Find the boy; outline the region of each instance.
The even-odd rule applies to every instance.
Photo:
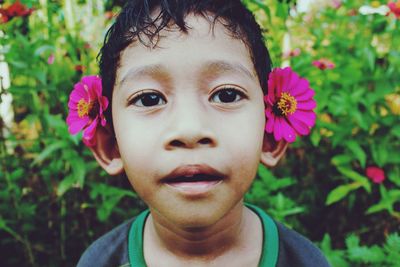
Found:
[[[267,87],[266,77],[271,70],[268,52],[264,45],[260,29],[250,12],[245,9],[239,0],[225,1],[164,1],[129,1],[108,33],[100,56],[100,67],[104,94],[110,101],[107,128],[98,128],[94,136],[96,143],[91,149],[97,161],[111,175],[125,172],[132,186],[149,208],[137,217],[113,230],[92,244],[79,261],[78,266],[290,266],[329,266],[320,252],[309,241],[273,220],[258,208],[243,203],[243,197],[253,181],[259,162],[271,167],[275,165],[284,153],[287,146],[285,141],[276,142],[265,133],[264,93]]]

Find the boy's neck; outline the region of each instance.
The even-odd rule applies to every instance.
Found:
[[[144,251],[146,257],[146,248],[154,255],[154,250],[158,250],[165,255],[171,255],[178,259],[191,261],[194,259],[201,259],[201,261],[213,260],[223,255],[229,255],[233,253],[249,251],[255,251],[255,256],[261,256],[262,238],[262,227],[258,216],[244,206],[241,200],[233,209],[216,223],[211,226],[198,229],[184,229],[171,224],[162,218],[158,218],[156,213],[152,212],[147,221],[144,234],[145,238]]]

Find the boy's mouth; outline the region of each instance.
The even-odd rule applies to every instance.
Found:
[[[175,169],[169,174],[161,180],[164,183],[185,194],[194,195],[204,194],[210,190],[216,185],[226,178],[226,175],[207,165],[185,165],[179,167]]]

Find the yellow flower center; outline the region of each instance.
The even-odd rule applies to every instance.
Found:
[[[84,99],[80,99],[77,105],[78,115],[81,118],[85,116],[89,115],[90,110],[91,110],[93,105],[92,102],[86,102]]]
[[[279,109],[283,115],[293,114],[296,111],[297,107],[297,102],[295,98],[288,93],[287,92],[283,92],[277,104]]]

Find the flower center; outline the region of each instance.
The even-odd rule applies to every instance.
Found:
[[[91,112],[93,106],[93,102],[87,102],[83,99],[80,99],[77,105],[78,115],[81,118],[87,115],[89,115],[89,112]]]
[[[296,111],[297,107],[297,102],[295,98],[288,93],[287,92],[283,92],[279,100],[276,105],[275,109],[277,115],[284,115],[292,114]],[[278,114],[277,113],[278,111],[280,113]]]

